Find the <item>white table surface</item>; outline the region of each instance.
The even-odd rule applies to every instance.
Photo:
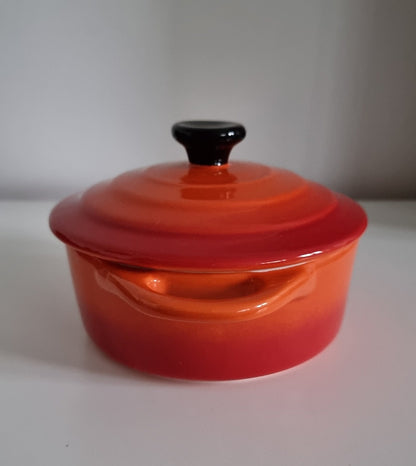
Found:
[[[47,218],[52,202],[1,202],[0,208],[0,465],[62,466],[69,465],[186,465],[199,466],[244,465],[395,466],[416,464],[416,272],[416,202],[363,202],[369,215],[370,225],[359,247],[344,324],[338,337],[325,351],[307,363],[279,374],[241,382],[202,383],[173,381],[135,373],[109,360],[90,342],[83,329],[74,297],[63,246],[48,230]]]

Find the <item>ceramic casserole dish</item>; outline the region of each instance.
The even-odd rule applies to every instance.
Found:
[[[367,226],[366,215],[360,206],[351,199],[285,170],[243,161],[227,162],[231,148],[245,137],[245,127],[235,123],[214,121],[187,121],[173,125],[173,135],[187,150],[189,162],[165,163],[128,172],[62,200],[50,214],[50,228],[66,245],[75,290],[85,328],[95,343],[110,356],[122,363],[138,370],[169,377],[205,380],[239,379],[263,375],[283,370],[307,360],[325,348],[338,332],[342,321],[357,242]]]

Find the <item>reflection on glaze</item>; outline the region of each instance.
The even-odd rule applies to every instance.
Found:
[[[203,201],[224,200],[230,200],[234,198],[236,190],[232,188],[219,188],[207,190],[202,190],[198,188],[181,188],[181,197],[184,199]]]
[[[276,311],[293,300],[304,296],[312,292],[315,285],[314,267],[310,264],[288,269],[268,271],[263,273],[255,272],[231,273],[227,274],[205,273],[194,274],[177,272],[167,272],[151,270],[135,270],[123,268],[101,261],[101,265],[96,262],[95,276],[98,285],[106,291],[114,294],[139,312],[166,319],[206,321],[233,321],[254,319]]]
[[[255,273],[261,282],[272,287],[273,277],[280,276],[281,280],[276,280],[274,294],[278,295],[285,288],[288,292],[286,305],[282,294],[269,307],[263,305],[269,300],[261,298],[259,289],[253,291],[251,304],[235,310],[234,318],[228,319],[227,312],[232,312],[231,308],[225,306],[234,299],[192,299],[192,291],[196,290],[195,296],[203,296],[203,285],[208,274],[173,273],[168,276],[160,271],[130,269],[104,261],[68,248],[68,254],[77,298],[86,330],[98,346],[118,361],[135,369],[166,376],[190,379],[217,380],[245,378],[280,371],[310,358],[323,349],[335,336],[341,324],[357,240],[353,245],[341,248],[337,251],[313,256],[309,259],[314,267],[311,279],[296,288],[305,290],[297,300],[287,287],[286,274]],[[225,311],[225,315],[211,318],[198,314],[199,304],[205,305],[212,302],[212,309],[216,311],[218,305]],[[195,305],[189,311],[185,306],[183,314],[176,312],[175,299],[169,300],[171,293],[179,295],[181,302]],[[197,280],[199,286],[183,287],[180,283],[184,277]],[[219,276],[218,284],[224,294],[228,283]],[[141,293],[141,288],[147,289],[150,298],[147,302]],[[243,274],[223,274],[234,275],[234,284],[238,284]],[[254,313],[247,318],[248,307]],[[152,285],[159,293],[148,289]]]
[[[204,187],[202,186],[210,187],[218,185],[227,185],[239,183],[244,183],[244,178],[239,180],[237,175],[233,173],[227,168],[228,166],[211,167],[210,168],[191,165],[187,167],[187,171],[184,175],[180,177],[180,185],[195,186]]]
[[[55,234],[67,244],[113,261],[159,268],[248,270],[296,260],[301,256],[316,251],[328,251],[351,242],[362,233],[366,225],[366,215],[355,202],[286,171],[246,162],[233,162],[223,167],[198,167],[183,163],[163,164],[122,174],[111,182],[95,185],[82,195],[69,198],[58,205],[51,214],[50,225]]]

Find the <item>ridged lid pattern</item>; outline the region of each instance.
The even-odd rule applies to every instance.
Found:
[[[97,184],[81,194],[69,197],[56,206],[51,215],[50,224],[54,233],[66,243],[76,248],[103,258],[136,266],[191,269],[232,269],[269,267],[282,261],[290,261],[339,247],[352,241],[365,230],[366,216],[360,206],[348,198],[288,171],[250,162],[228,162],[228,156],[232,146],[244,137],[245,131],[241,125],[224,122],[205,122],[183,122],[175,125],[173,131],[175,138],[185,145],[191,163],[166,163],[128,172],[108,181]]]

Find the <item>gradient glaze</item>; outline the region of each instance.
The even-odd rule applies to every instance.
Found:
[[[132,300],[129,288],[115,289],[111,279],[115,274],[130,282],[132,288],[143,285],[143,277],[167,273],[155,270],[131,269],[84,254],[69,247],[68,254],[77,298],[86,330],[97,345],[113,358],[132,368],[164,376],[188,379],[213,380],[239,379],[268,374],[294,366],[320,352],[337,334],[342,320],[357,241],[336,251],[315,256],[304,263],[293,263],[293,272],[286,269],[257,272],[264,287],[277,288],[270,296],[277,295],[286,289],[291,278],[297,276],[296,268],[308,268],[307,277],[295,287],[296,291],[272,302],[268,312],[241,318],[229,318],[219,315],[213,318],[199,311],[201,303],[205,303],[215,296],[218,307],[227,308],[227,303],[233,302],[233,290],[229,296],[226,290],[228,286],[239,282],[240,276],[234,281],[224,274],[224,281],[217,277],[210,285],[210,291],[204,290],[201,274],[186,273],[187,285],[183,288],[183,273],[169,272],[169,287],[158,289],[150,300],[136,297]],[[192,314],[187,315],[154,310],[159,300],[175,290],[175,296],[182,295],[187,300],[193,285],[198,299],[194,300],[195,308]],[[276,275],[281,272],[283,279],[276,282]],[[263,295],[257,304],[264,304]],[[210,272],[205,279],[209,281]],[[254,302],[257,295],[253,292]]]
[[[248,270],[294,260],[307,254],[334,250],[351,242],[361,235],[367,224],[366,215],[359,205],[350,199],[288,171],[247,162],[234,162],[219,167],[190,165],[185,163],[162,164],[125,173],[110,181],[99,183],[80,195],[71,196],[57,205],[51,213],[50,224],[52,231],[68,245],[107,260],[145,267],[196,270],[216,269],[221,270]]]
[[[360,206],[349,198],[286,170],[249,162],[228,161],[230,149],[246,135],[243,125],[221,121],[185,121],[173,125],[172,133],[176,140],[185,146],[190,163],[166,163],[128,172],[93,186],[84,192],[64,199],[53,210],[50,216],[50,228],[67,246],[74,284],[85,327],[92,338],[105,352],[128,366],[164,376],[206,380],[218,380],[253,377],[286,369],[311,357],[324,348],[335,336],[341,324],[356,245],[367,224],[366,215]]]

